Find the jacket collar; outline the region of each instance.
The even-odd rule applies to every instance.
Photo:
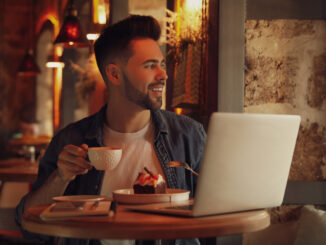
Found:
[[[96,140],[99,145],[103,145],[103,124],[105,120],[106,114],[107,104],[106,104],[96,113],[93,115],[94,119],[91,123],[88,131],[86,134],[86,139],[92,140],[96,139]]]
[[[151,112],[152,120],[154,124],[155,130],[156,130],[155,134],[157,137],[160,133],[167,134],[168,132],[168,130],[166,126],[167,124],[166,120],[162,115],[162,111],[160,110],[152,110]]]

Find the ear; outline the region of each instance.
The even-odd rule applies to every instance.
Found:
[[[108,80],[115,85],[120,85],[120,75],[121,77],[120,68],[115,64],[108,64],[106,67],[105,71],[107,76]]]

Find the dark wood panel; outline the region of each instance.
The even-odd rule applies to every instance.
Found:
[[[2,59],[0,59],[0,77],[1,81],[0,84],[2,86],[3,81],[5,81],[4,76],[4,39],[4,14],[2,14],[4,13],[0,14],[0,57],[2,57]],[[0,1],[0,8],[3,13],[5,10],[5,1]],[[4,102],[0,102],[0,109],[2,109],[2,103]]]
[[[171,56],[170,58],[172,59],[168,60],[167,61],[167,72],[168,78],[166,86],[166,109],[170,111],[173,111],[172,103],[173,93],[173,85],[174,67],[175,61]],[[174,11],[174,0],[167,0],[167,9]],[[168,45],[167,45],[166,49],[166,53],[168,53],[170,49]]]
[[[288,181],[283,202],[283,204],[290,204],[305,205],[309,204],[322,205],[326,205],[326,181]]]
[[[247,19],[326,19],[326,2],[323,0],[266,0],[247,0]]]
[[[209,0],[209,15],[208,32],[207,55],[207,68],[206,95],[206,102],[205,107],[206,111],[205,113],[203,122],[206,127],[210,116],[212,112],[216,112],[217,110],[218,78],[218,38],[219,28],[218,30],[219,22],[219,0]]]

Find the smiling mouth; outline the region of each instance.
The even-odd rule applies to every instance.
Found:
[[[163,90],[165,83],[161,82],[157,82],[157,83],[149,85],[149,90],[155,93],[161,94],[163,91]]]
[[[150,85],[149,84],[149,89],[154,92],[163,92],[163,89],[165,85],[165,83],[161,81],[154,83]]]
[[[155,87],[150,89],[154,92],[163,92],[163,88],[162,88]]]

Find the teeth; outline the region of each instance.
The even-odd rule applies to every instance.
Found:
[[[162,92],[163,90],[163,88],[153,88],[152,90],[156,92]]]

